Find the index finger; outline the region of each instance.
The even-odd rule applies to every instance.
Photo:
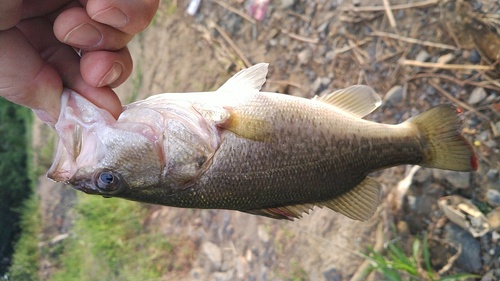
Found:
[[[22,0],[0,0],[0,30],[5,30],[10,28],[16,25],[20,20],[22,14],[22,10],[21,8],[22,4]]]
[[[108,25],[128,34],[135,34],[145,29],[149,24],[153,18],[158,8],[159,0],[121,0],[117,1],[97,0],[88,0],[86,7],[87,12],[91,19],[97,22]]]

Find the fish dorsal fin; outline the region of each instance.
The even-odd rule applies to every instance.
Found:
[[[268,63],[260,63],[247,68],[240,71],[233,76],[216,91],[221,92],[219,91],[228,92],[233,92],[237,93],[242,90],[249,89],[260,91],[261,87],[265,83],[268,70]]]
[[[343,194],[330,200],[318,203],[318,205],[327,207],[352,219],[356,220],[365,221],[371,218],[377,209],[380,199],[380,194],[381,184],[375,180],[368,177],[366,177],[363,181],[354,188]]]
[[[338,90],[334,92],[320,97],[317,96],[312,99],[327,103],[336,107],[357,117],[361,118],[369,114],[382,104],[382,100],[371,87],[363,85],[355,85],[347,88]]]
[[[303,213],[307,213],[316,205],[320,207],[327,207],[352,219],[355,220],[365,221],[371,218],[377,209],[380,199],[380,191],[381,187],[380,183],[368,177],[367,177],[357,186],[349,191],[333,199],[321,202],[300,204],[294,205],[254,210],[246,210],[247,213],[269,217],[276,219],[286,219],[291,220],[301,218]]]

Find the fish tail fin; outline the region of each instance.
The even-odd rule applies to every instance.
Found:
[[[429,110],[406,121],[417,127],[420,132],[426,141],[424,156],[424,161],[420,165],[433,168],[458,171],[475,171],[478,167],[478,161],[475,152],[470,144],[460,133],[461,122],[459,116],[461,110],[452,105],[439,105]]]

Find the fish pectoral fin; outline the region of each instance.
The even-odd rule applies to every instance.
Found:
[[[365,221],[371,218],[375,212],[379,204],[380,196],[381,184],[372,178],[366,177],[363,181],[350,191],[346,192],[341,195],[330,200],[318,203],[317,205],[327,207],[352,219],[356,220]]]
[[[247,68],[240,71],[233,76],[216,91],[219,92],[229,92],[235,94],[244,90],[248,89],[252,89],[259,92],[262,86],[265,82],[268,71],[268,63],[260,63]]]
[[[314,207],[314,204],[301,204],[288,206],[267,208],[255,210],[248,210],[244,211],[244,212],[256,215],[264,216],[269,217],[275,219],[283,219],[292,220],[301,218],[303,213],[307,213],[308,214],[310,210]]]
[[[260,119],[256,117],[240,113],[232,109],[227,109],[230,114],[230,118],[225,122],[218,125],[220,127],[224,129],[228,130],[241,137],[252,140],[261,141],[265,141],[270,139],[271,137],[272,128],[270,122],[266,120]]]
[[[326,103],[327,103],[355,116],[361,118],[372,112],[382,104],[381,98],[371,87],[363,85],[355,85],[347,88],[338,90],[332,93],[322,96],[317,96],[312,99]]]

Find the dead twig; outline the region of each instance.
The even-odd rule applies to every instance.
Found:
[[[218,25],[214,22],[212,21],[208,24],[213,27],[217,30],[217,31],[229,45],[238,57],[242,60],[246,67],[248,67],[252,66],[252,65],[249,60],[242,51],[238,48],[236,44],[224,30]]]
[[[393,14],[391,8],[390,4],[388,0],[383,0],[384,10],[385,8],[385,13],[386,13],[390,24],[392,28],[396,29],[396,22]]]
[[[266,83],[269,84],[276,84],[288,86],[292,86],[299,89],[303,89],[303,88],[300,84],[293,82],[289,80],[278,80],[266,79]]]
[[[439,0],[427,0],[429,1],[425,1],[419,2],[406,4],[396,5],[391,6],[390,9],[394,11],[395,10],[406,9],[417,8],[421,8],[438,4]],[[349,6],[350,7],[343,8],[342,11],[364,12],[385,11],[386,9],[385,7],[381,6],[365,6],[361,7]]]
[[[435,82],[431,80],[430,79],[429,84],[434,87],[437,91],[448,99],[455,104],[459,105],[459,106],[468,110],[472,112],[479,117],[484,120],[489,121],[490,119],[489,117],[479,112],[474,108],[468,104],[459,100],[458,99],[454,97],[442,88]]]
[[[478,87],[481,87],[497,91],[500,91],[500,87],[492,86],[493,85],[488,85],[482,82],[478,82],[470,81],[470,79],[464,80],[460,80],[454,77],[448,75],[437,73],[420,73],[412,75],[404,80],[406,82],[416,79],[425,78],[436,78],[443,79],[454,82],[462,87],[466,85],[470,85]]]
[[[452,64],[437,63],[427,62],[423,62],[412,60],[408,60],[404,59],[400,61],[400,64],[409,66],[413,66],[425,68],[434,68],[452,70],[475,70],[479,71],[488,70],[493,70],[494,68],[490,66],[480,65],[474,65]]]
[[[253,24],[256,24],[256,20],[251,17],[247,14],[235,8],[224,2],[217,0],[212,0],[213,2],[234,13]]]
[[[316,44],[319,43],[319,38],[311,38],[292,33],[284,29],[281,29],[281,32],[289,37],[299,41]]]
[[[425,46],[439,48],[444,49],[457,50],[459,49],[455,47],[450,45],[439,43],[432,42],[428,41],[423,41],[418,39],[406,37],[395,34],[377,31],[375,31],[370,34],[372,36],[386,37],[401,41],[403,41],[409,43],[417,44]]]

